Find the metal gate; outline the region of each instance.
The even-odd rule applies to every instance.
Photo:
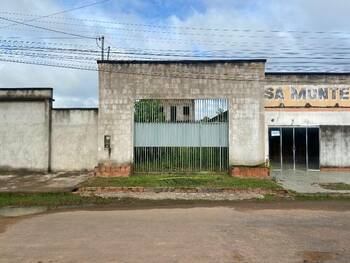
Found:
[[[228,109],[227,100],[223,99],[203,100],[197,100],[185,99],[183,100],[139,100],[135,102],[134,113],[134,168],[136,172],[187,172],[210,171],[226,171],[228,168]]]

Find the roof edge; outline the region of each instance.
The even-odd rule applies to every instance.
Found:
[[[53,88],[48,87],[32,88],[34,87],[29,88],[25,87],[22,88],[22,87],[18,88],[0,88],[0,90],[13,90],[11,91],[20,90],[53,90]]]
[[[295,75],[299,76],[306,75],[315,75],[332,76],[350,76],[350,72],[266,72],[265,75],[268,76],[280,76],[287,75],[285,76]]]
[[[177,63],[184,64],[191,64],[210,63],[261,63],[265,63],[268,61],[265,59],[218,59],[212,60],[99,60],[98,59],[97,64],[173,64]]]
[[[86,110],[86,111],[91,110],[97,110],[97,112],[99,108],[97,107],[75,107],[77,108],[71,107],[64,108],[60,107],[62,108],[52,108],[52,110],[62,111],[71,110],[83,111]]]

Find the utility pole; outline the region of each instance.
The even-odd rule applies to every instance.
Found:
[[[109,60],[110,54],[110,46],[108,46],[107,51],[107,60]]]
[[[104,36],[101,36],[99,40],[101,41],[101,60],[104,61]]]

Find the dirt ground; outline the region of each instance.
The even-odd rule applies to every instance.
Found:
[[[61,192],[70,191],[75,188],[81,183],[85,181],[92,176],[92,173],[86,172],[62,172],[46,174],[35,173],[21,172],[0,172],[0,192]]]
[[[242,203],[224,207],[189,207],[157,208],[147,207],[135,209],[130,208],[114,210],[87,210],[65,211],[15,219],[0,218],[1,229],[0,234],[0,262],[306,262],[350,262],[350,202],[343,202],[251,203]]]

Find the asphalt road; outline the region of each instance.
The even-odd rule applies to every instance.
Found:
[[[243,205],[238,207],[219,207],[175,208],[99,211],[72,211],[44,214],[22,219],[0,219],[0,262],[193,262],[350,262],[350,212],[347,204],[345,209],[312,209],[305,207],[283,209],[271,207],[261,209]]]

